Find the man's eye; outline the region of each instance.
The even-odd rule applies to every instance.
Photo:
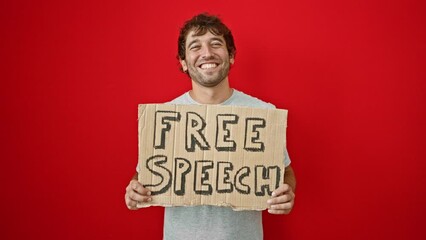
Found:
[[[217,47],[221,47],[222,45],[222,43],[218,42],[214,42],[213,41],[212,46]]]
[[[201,47],[198,45],[194,45],[189,48],[191,50],[197,50]]]

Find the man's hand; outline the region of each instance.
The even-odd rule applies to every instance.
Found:
[[[144,186],[137,181],[138,180],[132,179],[126,189],[125,200],[126,206],[131,210],[138,210],[139,208],[137,207],[138,203],[147,202],[151,201],[151,196],[150,198],[151,193],[148,189],[143,187]]]
[[[272,193],[272,198],[268,200],[267,199],[268,208],[268,212],[272,214],[289,214],[291,211],[294,205],[295,194],[293,191],[292,187],[289,185],[284,183]]]

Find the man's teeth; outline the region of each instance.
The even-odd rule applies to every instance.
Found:
[[[215,63],[210,63],[206,64],[202,64],[201,67],[203,69],[208,69],[213,68],[217,66]]]

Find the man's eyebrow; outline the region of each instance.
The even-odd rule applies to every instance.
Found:
[[[212,39],[211,37],[211,41],[215,41],[216,40],[222,42],[220,43],[224,43],[224,40],[221,38],[217,37],[213,37]]]
[[[213,37],[209,40],[212,41],[218,41],[222,43],[224,43],[224,40],[221,38],[217,37]],[[190,47],[191,45],[200,41],[199,39],[195,39],[191,41],[190,41],[187,47]],[[192,37],[197,37],[196,35],[192,35]]]
[[[200,39],[195,39],[190,42],[189,43],[187,47],[189,47],[193,44],[200,41],[198,40]]]

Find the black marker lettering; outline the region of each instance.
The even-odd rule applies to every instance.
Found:
[[[259,142],[260,136],[260,132],[256,129],[260,128],[264,128],[266,127],[266,123],[265,119],[259,118],[247,118],[246,121],[246,127],[245,136],[244,147],[247,151],[258,152],[264,152],[265,148],[264,143],[260,141]]]
[[[216,185],[216,189],[218,193],[231,193],[233,190],[233,186],[231,182],[228,180],[230,180],[230,176],[229,171],[233,171],[233,164],[230,162],[217,162],[217,172]]]
[[[179,112],[169,111],[156,111],[155,115],[154,138],[154,148],[157,149],[165,149],[165,138],[166,132],[170,131],[171,127],[171,125],[170,121],[180,121],[180,114]]]
[[[230,130],[227,125],[230,124],[237,124],[239,118],[237,115],[233,114],[218,114],[216,118],[217,118],[216,137],[216,147],[217,151],[230,151],[235,152],[236,150],[236,142],[230,139]]]
[[[201,116],[194,112],[187,112],[186,117],[186,131],[185,142],[186,142],[185,146],[187,151],[190,152],[194,152],[195,150],[195,145],[199,146],[201,150],[209,150],[210,148],[209,144],[208,143],[205,138],[204,134],[202,132],[206,126],[206,124],[204,120]]]
[[[181,196],[185,194],[186,179],[186,175],[191,171],[191,166],[190,162],[186,159],[182,158],[175,158],[175,162],[174,181],[174,190],[175,194]]]
[[[250,194],[250,191],[251,189],[249,185],[243,183],[243,180],[244,178],[249,176],[250,174],[250,168],[248,167],[243,167],[237,171],[234,178],[234,182],[235,188],[239,193],[244,194]]]
[[[265,190],[269,196],[272,194],[272,191],[279,187],[280,172],[280,168],[277,166],[273,166],[267,167],[260,165],[256,165],[255,168],[255,195],[258,196],[265,196]],[[269,182],[273,182],[274,179],[275,181],[275,186],[271,183]]]
[[[210,176],[208,170],[213,168],[213,161],[203,160],[199,160],[201,161],[195,161],[195,169],[194,186],[194,190],[196,194],[207,195],[211,195],[212,193],[212,187],[210,182],[210,184],[207,182],[211,181]]]
[[[154,183],[146,185],[144,186],[148,188],[154,187],[152,188],[159,188],[159,190],[151,190],[152,195],[156,195],[167,192],[171,185],[172,178],[171,171],[166,168],[162,165],[167,162],[167,157],[163,155],[157,155],[150,157],[146,162],[146,167],[152,174],[157,176],[160,177],[160,181],[158,183]],[[152,178],[155,179],[157,178]]]

